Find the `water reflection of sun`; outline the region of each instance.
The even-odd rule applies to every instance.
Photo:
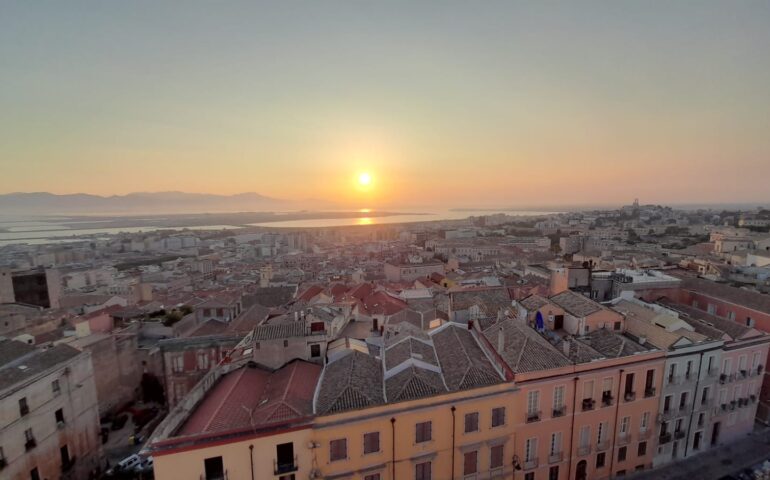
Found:
[[[360,225],[371,225],[373,224],[373,220],[371,218],[367,217],[357,218],[357,224]]]

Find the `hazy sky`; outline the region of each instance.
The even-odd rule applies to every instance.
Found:
[[[0,2],[0,192],[23,191],[81,192],[102,194],[170,190],[219,193],[257,192],[274,197],[340,199],[352,205],[514,205],[581,203],[673,202],[770,201],[770,2],[731,1],[477,2],[425,1],[201,2],[187,1],[17,1]],[[375,179],[368,192],[354,187],[354,177],[365,170]]]

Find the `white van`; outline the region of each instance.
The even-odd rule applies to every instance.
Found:
[[[118,463],[114,468],[109,470],[107,473],[110,474],[121,471],[133,470],[137,465],[141,465],[142,461],[142,457],[137,454],[133,454],[125,458]]]

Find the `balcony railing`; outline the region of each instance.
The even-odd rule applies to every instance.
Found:
[[[539,411],[534,411],[532,412],[527,412],[526,417],[526,423],[530,423],[537,422],[541,420],[541,412]]]
[[[281,475],[294,472],[298,470],[297,459],[296,454],[291,461],[283,461],[279,462],[278,460],[274,459],[274,475]]]
[[[646,428],[648,429],[641,430],[639,431],[638,436],[638,441],[642,441],[647,440],[651,437],[652,433],[652,429]]]
[[[672,439],[672,435],[669,431],[669,433],[660,434],[659,441],[660,444],[664,444],[669,443]]]
[[[585,445],[583,446],[579,446],[577,450],[578,455],[581,456],[586,456],[590,454],[591,452],[591,446],[589,445]]]
[[[552,413],[552,417],[556,418],[564,416],[566,413],[566,406],[563,405],[563,406],[556,408],[553,409]]]
[[[719,383],[722,384],[726,383],[728,379],[728,375],[727,375],[723,373],[719,375]]]
[[[605,407],[611,406],[613,405],[613,401],[614,399],[611,393],[603,393],[602,398],[602,405]]]
[[[655,397],[656,391],[655,387],[646,387],[644,393],[645,398]]]
[[[685,437],[685,431],[683,430],[676,430],[674,433],[674,438],[679,439],[681,439]]]
[[[206,474],[202,474],[199,476],[199,480],[229,480],[228,470],[225,470],[222,475],[213,475],[207,476]]]
[[[538,467],[538,460],[536,457],[528,460],[525,460],[524,465],[524,469],[527,470],[533,469]]]
[[[585,411],[593,410],[595,405],[595,400],[591,398],[587,398],[582,400],[582,410]]]
[[[748,371],[745,369],[741,369],[739,372],[740,377],[745,379],[746,378],[748,377]]]
[[[630,402],[635,400],[636,398],[636,393],[632,391],[630,392],[625,392],[624,395],[624,399],[626,402]]]
[[[551,464],[558,463],[562,461],[563,457],[563,453],[561,452],[557,452],[549,455],[548,460],[550,465]]]
[[[609,441],[608,439],[604,439],[597,443],[597,451],[599,452],[607,450],[609,447]]]
[[[617,438],[617,442],[619,446],[627,445],[627,444],[631,443],[631,439],[632,437],[630,433],[626,433],[624,434],[619,434]]]

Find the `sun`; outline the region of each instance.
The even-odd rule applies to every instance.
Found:
[[[363,186],[367,186],[371,184],[372,180],[372,176],[367,172],[362,172],[358,177],[358,183]]]

